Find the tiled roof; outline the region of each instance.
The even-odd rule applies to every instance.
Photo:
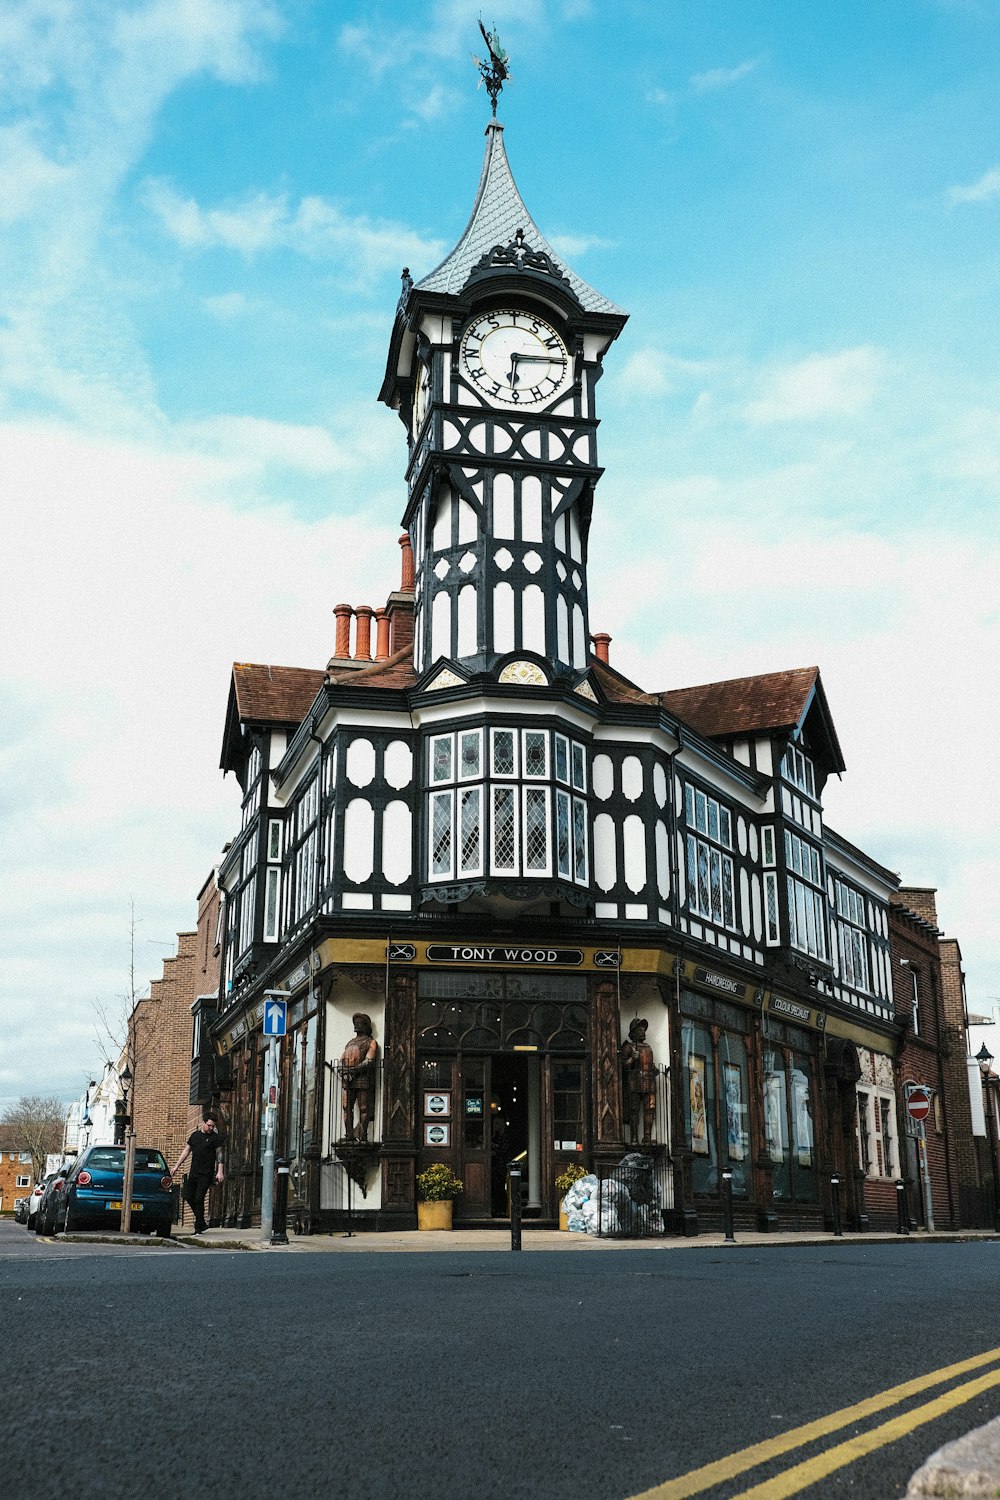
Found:
[[[335,668],[327,674],[327,681],[335,686],[401,690],[413,686],[417,678],[412,663],[412,645],[407,645],[388,658],[361,668],[354,668],[338,673]]]
[[[325,673],[319,670],[241,663],[236,663],[232,670],[239,719],[245,721],[297,724],[301,723],[323,685]]]
[[[486,129],[487,145],[479,187],[469,223],[455,247],[440,265],[417,284],[419,290],[456,294],[462,290],[474,266],[497,245],[506,246],[513,240],[518,229],[523,230],[525,244],[535,251],[541,251],[557,264],[585,310],[625,317],[623,311],[584,281],[567,267],[541,234],[524,205],[510,170],[503,142],[503,126],[493,120]]]
[[[715,738],[796,727],[800,724],[819,679],[818,667],[809,667],[728,680],[694,687],[665,691],[658,696],[660,704],[706,737]]]

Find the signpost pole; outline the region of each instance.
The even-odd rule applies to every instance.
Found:
[[[264,1091],[265,1124],[264,1150],[262,1161],[261,1234],[262,1241],[271,1242],[273,1219],[275,1156],[275,1122],[277,1099],[277,1040],[272,1036],[268,1042],[267,1065],[265,1070]]]
[[[934,1230],[934,1222],[925,1122],[930,1113],[932,1102],[931,1090],[926,1085],[910,1083],[906,1087],[906,1108],[908,1116],[920,1127],[916,1137],[919,1169],[924,1203],[925,1227],[929,1232]]]
[[[923,1191],[925,1210],[925,1227],[928,1232],[933,1232],[935,1227],[931,1191],[931,1185],[926,1140],[926,1125],[921,1121],[918,1147],[923,1186]]]

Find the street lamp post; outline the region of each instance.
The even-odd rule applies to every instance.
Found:
[[[989,1083],[993,1057],[984,1041],[976,1057],[981,1073],[984,1091],[984,1101],[987,1119],[987,1133],[991,1164],[993,1195],[993,1227],[996,1231],[1000,1225],[1000,1188],[998,1188],[998,1176],[996,1126],[992,1095]]]
[[[124,1108],[123,1117],[125,1128],[125,1159],[124,1163],[121,1218],[121,1234],[128,1234],[131,1226],[131,1202],[134,1178],[135,1154],[135,1134],[129,1107],[129,1091],[133,1081],[132,1073],[127,1063],[120,1075]]]

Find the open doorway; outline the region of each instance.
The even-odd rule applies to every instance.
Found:
[[[490,1213],[495,1218],[507,1217],[509,1212],[507,1197],[507,1171],[510,1161],[519,1158],[526,1162],[528,1146],[528,1057],[518,1054],[496,1054],[491,1058],[490,1078]],[[521,1180],[527,1185],[527,1170],[526,1166]]]

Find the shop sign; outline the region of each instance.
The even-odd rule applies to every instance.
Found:
[[[747,993],[747,985],[741,983],[721,974],[696,966],[694,973],[695,982],[718,992],[736,999],[744,999]]]
[[[825,1030],[826,1018],[824,1013],[790,1000],[772,995],[769,1002],[768,1009],[770,1013],[776,1015],[811,1026],[820,1031]]]
[[[582,950],[538,946],[462,945],[429,944],[426,951],[428,961],[441,963],[476,966],[481,965],[510,965],[540,967],[560,967],[581,965],[584,957]]]

